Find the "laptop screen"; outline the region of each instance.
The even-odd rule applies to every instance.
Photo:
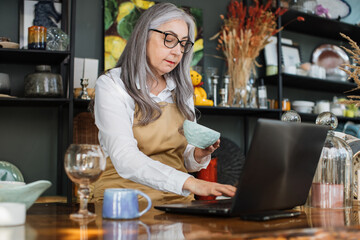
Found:
[[[311,184],[313,179],[326,137],[328,131],[328,127],[307,123],[292,123],[275,120],[259,119],[257,123],[241,177],[240,177],[232,209],[232,214],[276,210],[289,209],[299,205],[303,205],[306,201]]]

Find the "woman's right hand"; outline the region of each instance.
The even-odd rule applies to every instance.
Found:
[[[210,182],[198,179],[191,177],[189,177],[185,182],[183,186],[183,190],[187,190],[199,196],[223,196],[221,195],[232,197],[235,195],[236,189],[234,186],[230,185],[222,184],[214,182]]]

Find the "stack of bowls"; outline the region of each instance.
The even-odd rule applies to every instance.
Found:
[[[310,101],[294,101],[292,104],[293,109],[298,112],[301,113],[312,113],[315,105],[315,103]]]

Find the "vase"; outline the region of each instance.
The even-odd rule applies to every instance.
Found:
[[[248,93],[246,88],[245,86],[243,87],[235,88],[234,91],[232,100],[231,105],[231,106],[235,107],[239,107],[243,108],[247,107],[247,99]]]
[[[63,97],[63,91],[62,78],[60,74],[51,73],[51,65],[37,65],[35,69],[35,73],[31,73],[25,76],[24,84],[25,92],[24,90],[25,97]]]
[[[239,106],[239,93],[241,97],[241,101],[244,102],[242,107],[246,107],[247,103],[246,99],[249,94],[246,88],[254,66],[254,62],[252,58],[247,58],[239,60],[235,59],[230,63],[228,60],[228,74],[230,77],[228,104],[232,106]],[[235,97],[235,89],[237,92]]]

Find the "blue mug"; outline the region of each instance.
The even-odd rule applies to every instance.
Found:
[[[152,202],[150,198],[144,193],[138,190],[132,189],[110,188],[105,190],[104,195],[102,214],[103,218],[116,219],[131,219],[139,217],[145,213],[151,208]],[[138,195],[142,196],[148,201],[148,205],[143,211],[139,212]]]

